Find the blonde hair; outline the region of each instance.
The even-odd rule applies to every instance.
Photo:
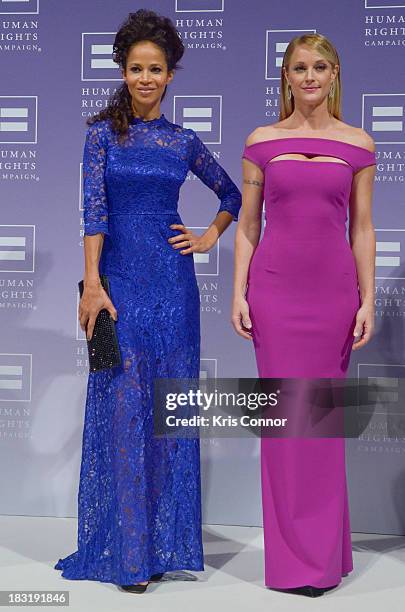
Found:
[[[293,38],[288,45],[284,55],[281,70],[281,94],[279,120],[282,120],[291,115],[294,109],[294,98],[288,99],[288,84],[284,72],[284,68],[288,71],[289,64],[294,51],[298,46],[305,45],[320,53],[324,59],[331,63],[332,67],[339,63],[339,69],[336,77],[334,81],[334,92],[332,97],[328,97],[328,110],[331,115],[340,120],[342,115],[341,110],[341,94],[340,63],[338,54],[332,43],[324,36],[318,33],[304,34]]]

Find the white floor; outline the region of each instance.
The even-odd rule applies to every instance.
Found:
[[[58,559],[74,551],[76,540],[76,519],[68,519],[0,516],[0,590],[69,590],[70,612],[113,612],[129,610],[210,612],[229,611],[234,612],[323,610],[341,612],[403,612],[405,608],[405,537],[358,534],[352,535],[355,569],[339,588],[316,599],[271,591],[263,586],[263,549],[261,529],[233,526],[204,526],[205,572],[178,572],[171,574],[161,583],[150,586],[145,594],[139,595],[122,592],[115,585],[90,581],[72,581],[64,579],[53,566]],[[46,609],[42,606],[35,609]]]

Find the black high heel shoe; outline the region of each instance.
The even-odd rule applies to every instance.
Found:
[[[147,584],[143,585],[141,584],[125,585],[121,585],[122,589],[128,592],[134,593],[141,594],[145,592],[150,582],[159,582],[163,576],[165,574],[163,573],[158,573],[151,576]]]
[[[164,575],[164,573],[159,573],[152,575],[149,580],[151,582],[159,582],[162,578]]]
[[[141,594],[145,592],[149,584],[149,581],[148,583],[143,585],[141,584],[121,585],[122,589],[128,592],[139,594]]]
[[[333,589],[339,585],[335,585],[328,587],[321,588],[308,585],[305,586],[285,589],[272,589],[279,591],[288,593],[301,595],[314,598],[324,595],[324,593]]]

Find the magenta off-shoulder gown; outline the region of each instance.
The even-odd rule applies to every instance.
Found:
[[[263,141],[244,148],[243,157],[258,165],[263,170],[266,224],[263,236],[254,253],[249,268],[247,298],[249,304],[259,377],[318,378],[344,378],[349,364],[356,313],[361,304],[355,262],[346,234],[347,213],[353,175],[363,167],[375,164],[375,154],[362,147],[327,138],[290,137]],[[261,441],[261,463],[265,558],[265,585],[282,589],[307,585],[326,587],[338,584],[343,576],[353,569],[345,464],[345,438],[279,438],[263,437]],[[273,159],[282,154],[303,154],[306,159]],[[317,156],[329,156],[329,161],[310,160]]]

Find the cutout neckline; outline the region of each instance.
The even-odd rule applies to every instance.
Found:
[[[353,169],[351,165],[344,163],[329,161],[321,161],[323,162],[316,161],[309,159],[305,160],[291,159],[279,159],[281,160],[276,160],[268,162],[264,165],[269,166],[276,163],[287,162],[295,162],[303,164],[331,164],[337,166],[341,166],[349,168],[351,170]]]
[[[268,139],[254,143],[250,145],[246,145],[246,148],[257,145],[271,142],[275,142],[295,140],[310,140],[321,141],[332,142],[356,148],[371,154],[373,154],[373,152],[361,146],[335,139],[326,138],[318,137],[285,137],[287,138],[282,138]],[[299,160],[289,160],[292,161],[301,161]],[[289,161],[287,160],[279,160],[282,161]],[[322,163],[321,161],[317,163]]]
[[[327,155],[312,155],[312,157],[327,157],[332,158],[337,161],[332,161],[332,159],[322,160],[323,161],[318,161],[304,154],[299,154],[303,156],[303,158],[299,159],[290,158],[278,159],[281,155],[288,155],[288,153],[284,154],[281,154],[277,156],[268,161],[266,165],[269,165],[273,163],[284,161],[292,161],[304,163],[310,162],[315,163],[331,163],[344,166],[351,168],[351,165],[344,160],[335,156]]]

